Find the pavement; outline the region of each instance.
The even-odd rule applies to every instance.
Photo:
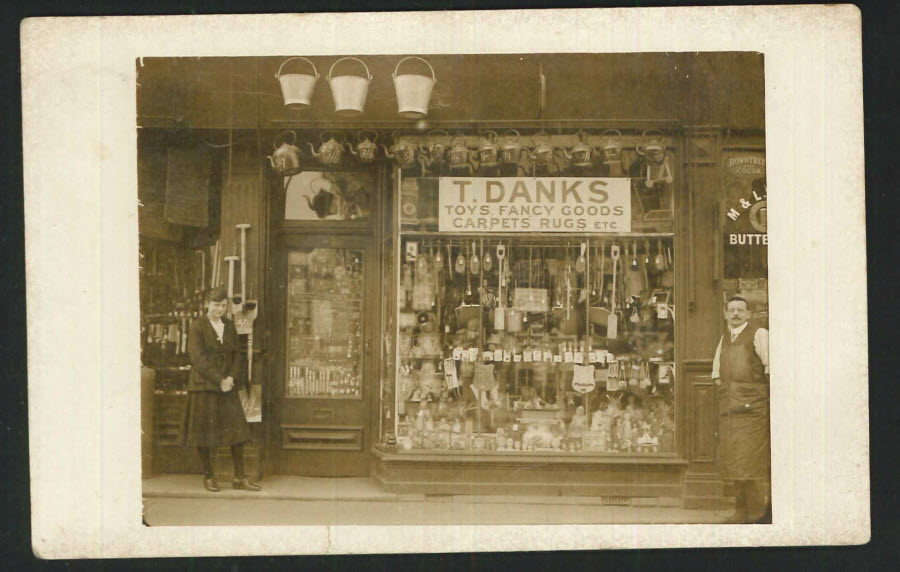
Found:
[[[264,488],[258,492],[231,490],[229,482],[220,482],[221,492],[211,493],[204,489],[200,475],[167,474],[150,477],[143,480],[144,518],[149,526],[276,525],[381,525],[588,524],[720,523],[726,518],[730,510],[695,510],[682,508],[672,499],[661,499],[628,506],[607,506],[603,497],[551,496],[433,495],[389,493],[368,478],[320,478],[274,475],[258,483]]]

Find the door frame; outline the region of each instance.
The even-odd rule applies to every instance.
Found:
[[[372,210],[368,221],[284,221],[285,194],[282,181],[272,177],[268,185],[271,198],[268,207],[269,223],[266,244],[267,273],[270,278],[267,285],[268,317],[267,323],[269,382],[264,385],[264,402],[267,406],[265,422],[265,474],[277,474],[281,472],[281,409],[285,386],[285,354],[287,347],[287,252],[292,248],[315,247],[347,247],[363,249],[365,258],[365,271],[377,286],[365,290],[363,340],[365,354],[363,370],[363,400],[367,418],[363,422],[363,451],[371,474],[371,449],[379,440],[381,348],[382,300],[384,289],[381,275],[382,261],[381,242],[385,227],[383,216],[388,211],[384,206],[384,193],[391,191],[390,171],[379,164],[375,173],[376,187],[373,191]]]

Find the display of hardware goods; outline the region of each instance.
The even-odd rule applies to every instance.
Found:
[[[466,450],[471,452],[618,453],[671,453],[674,449],[674,327],[675,311],[671,274],[672,236],[562,238],[476,237],[425,234],[401,236],[397,297],[396,447],[401,450]],[[615,316],[615,332],[609,325]]]

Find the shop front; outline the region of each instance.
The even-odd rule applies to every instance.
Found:
[[[733,234],[729,205],[754,188],[747,177],[733,185],[724,157],[764,154],[761,107],[704,106],[707,90],[762,93],[761,59],[745,54],[625,54],[614,55],[443,56],[304,59],[312,67],[364,65],[368,99],[341,99],[354,91],[338,83],[314,92],[284,80],[287,58],[250,58],[207,63],[231,79],[226,111],[185,114],[178,126],[161,114],[152,80],[189,76],[198,64],[148,60],[138,108],[145,144],[138,152],[191,145],[212,155],[208,217],[174,241],[141,231],[145,257],[164,249],[201,252],[218,273],[188,264],[189,297],[167,292],[171,312],[148,299],[150,279],[143,281],[147,346],[162,332],[151,325],[156,316],[177,317],[177,302],[191,319],[199,294],[212,284],[235,283],[235,318],[247,317],[247,299],[259,304],[246,330],[253,383],[260,385],[261,419],[255,426],[255,453],[261,475],[370,476],[387,491],[438,494],[597,495],[625,504],[639,497],[713,508],[725,498],[717,464],[718,418],[716,391],[710,376],[712,356],[722,330],[722,296],[756,285],[765,312],[765,274],[751,258],[752,277],[734,264],[721,237]],[[191,454],[177,447],[178,383],[162,389],[165,370],[157,367],[155,471],[193,471]],[[381,82],[402,66],[412,66],[412,81],[439,77],[423,108],[405,99],[410,84]],[[172,203],[172,151],[165,151],[169,161],[163,203]],[[764,204],[753,209],[752,221],[764,220]],[[187,365],[183,358],[168,366],[175,372]]]

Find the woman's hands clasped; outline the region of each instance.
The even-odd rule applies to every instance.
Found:
[[[230,376],[221,380],[220,384],[220,388],[222,392],[228,392],[232,390],[234,386],[234,379]]]

